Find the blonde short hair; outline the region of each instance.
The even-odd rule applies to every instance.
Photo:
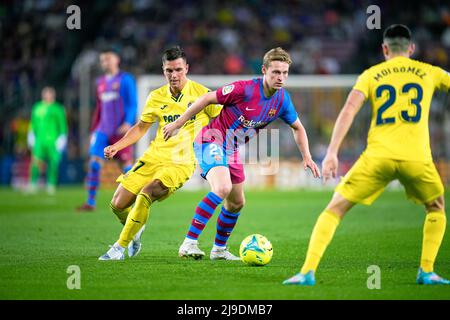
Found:
[[[269,67],[270,62],[275,61],[279,61],[288,63],[289,65],[293,64],[289,54],[283,49],[281,47],[277,47],[270,50],[264,55],[263,61],[263,65],[267,68]]]

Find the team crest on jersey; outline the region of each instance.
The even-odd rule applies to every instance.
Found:
[[[268,115],[269,117],[273,117],[276,113],[277,109],[270,109],[268,113]]]
[[[228,85],[222,88],[222,95],[226,95],[230,93],[234,90],[234,85]]]

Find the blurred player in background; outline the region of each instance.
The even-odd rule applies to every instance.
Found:
[[[47,179],[47,191],[50,195],[55,193],[58,179],[58,174],[62,153],[66,146],[67,142],[67,121],[65,111],[63,106],[55,101],[56,94],[54,88],[50,87],[44,87],[41,93],[43,99],[38,102],[32,107],[32,111],[30,125],[28,133],[28,144],[32,150],[32,156],[30,178],[30,184],[27,191],[34,194],[37,190],[39,177],[46,165]]]
[[[310,168],[315,178],[321,175],[311,156],[306,132],[298,117],[297,113],[288,93],[283,87],[288,76],[291,59],[288,53],[281,48],[275,48],[265,54],[262,68],[263,78],[244,81],[238,81],[206,94],[197,100],[178,120],[164,127],[164,135],[167,140],[192,117],[203,110],[207,105],[218,103],[223,104],[224,108],[218,117],[202,130],[195,140],[194,148],[199,164],[203,171],[202,175],[210,184],[211,190],[197,207],[188,232],[179,250],[179,255],[197,258],[202,258],[205,254],[198,246],[198,238],[217,207],[224,201],[217,223],[217,231],[213,247],[210,253],[210,259],[231,260],[240,260],[226,248],[227,241],[235,226],[245,201],[243,184],[245,179],[243,164],[239,160],[238,146],[247,142],[263,128],[279,117],[292,128],[295,140],[303,158],[305,169]]]
[[[110,205],[113,212],[124,226],[118,240],[99,260],[121,260],[125,258],[124,251],[128,246],[128,253],[130,257],[137,255],[141,248],[141,236],[148,218],[150,206],[156,201],[162,201],[171,195],[185,183],[192,175],[195,169],[195,158],[192,145],[196,133],[212,119],[218,115],[221,109],[221,105],[210,105],[202,112],[192,118],[183,129],[183,133],[176,138],[169,141],[164,141],[162,129],[165,125],[174,121],[199,97],[208,92],[207,88],[187,78],[188,68],[184,51],[179,47],[174,47],[165,51],[162,58],[162,67],[164,75],[168,83],[150,93],[147,99],[145,107],[138,123],[131,128],[122,139],[104,149],[105,158],[112,159],[117,153],[138,141],[148,130],[153,123],[158,122],[159,128],[156,136],[142,157],[139,158],[134,166],[128,173],[121,175],[117,181],[121,182],[114,195]]]
[[[438,67],[410,59],[416,46],[411,42],[411,31],[404,25],[392,25],[384,31],[382,48],[386,61],[366,70],[359,77],[338,117],[322,168],[324,178],[336,177],[338,165],[338,152],[341,144],[358,112],[366,99],[370,99],[373,108],[371,126],[369,131],[367,147],[358,160],[338,185],[331,201],[319,217],[312,233],[305,262],[300,272],[284,282],[284,284],[315,285],[315,273],[321,258],[331,240],[338,225],[346,213],[357,203],[369,205],[382,193],[386,185],[397,178],[405,188],[408,198],[425,206],[426,215],[423,230],[422,255],[416,281],[419,284],[450,284],[450,282],[434,273],[434,262],[438,253],[446,228],[446,220],[444,200],[444,188],[433,161],[431,152],[428,123],[431,100],[435,89],[448,91],[450,87],[450,74]]]
[[[117,53],[111,50],[107,50],[100,53],[100,61],[101,67],[105,74],[97,80],[96,98],[97,102],[95,113],[93,119],[91,141],[89,153],[90,155],[88,171],[86,180],[88,193],[86,202],[76,209],[80,211],[93,211],[96,206],[96,196],[99,186],[101,169],[103,164],[103,151],[105,147],[117,141],[134,125],[137,112],[137,97],[135,80],[131,74],[121,71],[119,67],[120,62],[120,58]],[[118,153],[118,159],[120,160],[123,172],[127,172],[131,167],[133,163],[133,151],[132,147],[126,147]]]

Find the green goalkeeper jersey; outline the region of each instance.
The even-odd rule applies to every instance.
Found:
[[[60,135],[67,135],[67,125],[65,112],[63,106],[56,102],[49,104],[43,101],[40,101],[35,104],[32,109],[30,128],[35,138],[37,143],[41,144],[54,144],[57,139]]]

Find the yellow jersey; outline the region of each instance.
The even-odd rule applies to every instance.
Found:
[[[163,135],[162,129],[165,125],[178,119],[195,100],[206,93],[210,90],[200,84],[188,79],[184,87],[178,96],[173,96],[170,90],[169,83],[151,92],[148,97],[140,119],[144,122],[151,123],[158,122],[159,126],[155,139],[151,143],[149,147],[141,158],[148,161],[169,162],[179,164],[191,165],[195,163],[195,158],[193,150],[193,140],[203,127],[209,123],[211,119],[218,116],[222,108],[222,105],[209,105],[186,123],[180,130],[178,134],[165,141]]]
[[[450,74],[442,69],[434,66],[405,57],[399,56],[374,66],[364,71],[359,77],[353,89],[360,91],[369,99],[372,107],[372,117],[365,154],[371,157],[380,157],[398,160],[419,161],[432,161],[428,123],[431,100],[435,89],[448,91],[450,87]]]

